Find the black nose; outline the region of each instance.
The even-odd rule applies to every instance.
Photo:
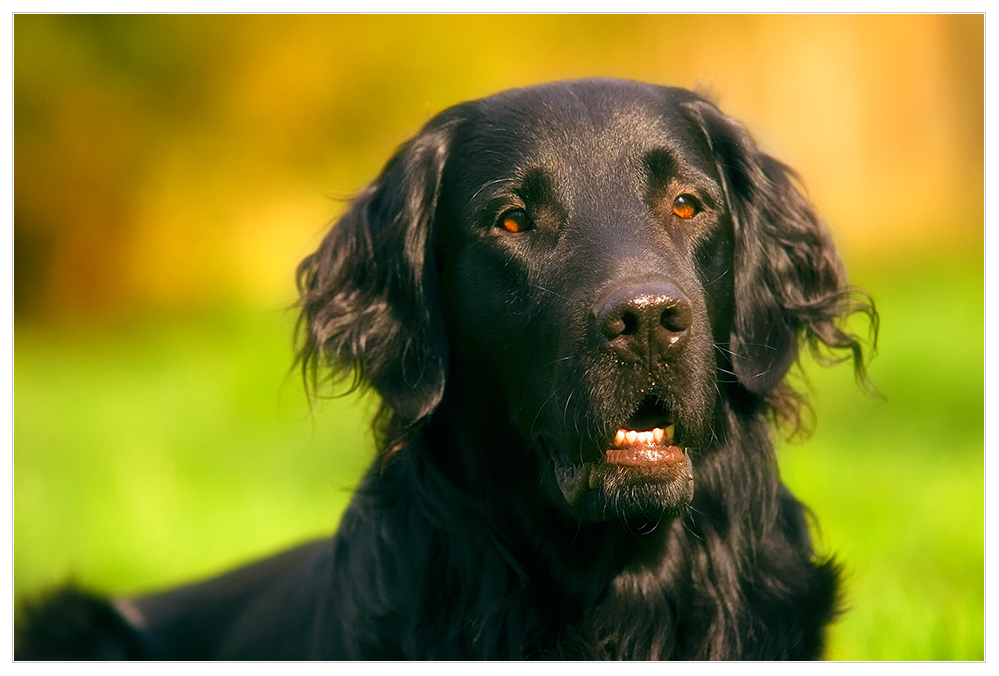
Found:
[[[661,360],[670,359],[678,353],[687,340],[692,322],[692,314],[689,302],[677,288],[668,283],[662,282],[617,288],[595,310],[598,328],[609,348],[627,361],[634,362],[657,358]]]

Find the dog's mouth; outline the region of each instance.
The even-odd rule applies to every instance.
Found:
[[[675,417],[657,397],[645,397],[623,427],[617,429],[609,446],[605,453],[604,462],[613,465],[643,467],[649,467],[684,461],[684,448],[675,442]]]
[[[601,521],[613,516],[623,517],[675,510],[691,500],[693,492],[693,476],[691,462],[682,438],[682,425],[677,425],[677,417],[656,396],[650,395],[644,398],[633,413],[603,442],[604,450],[590,461],[574,462],[564,457],[554,463],[554,477],[567,508],[581,520]]]

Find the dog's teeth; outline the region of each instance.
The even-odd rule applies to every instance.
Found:
[[[674,431],[674,425],[670,425],[662,428],[657,427],[647,431],[643,431],[619,429],[616,432],[614,438],[614,444],[618,446],[631,445],[659,444],[672,442]]]

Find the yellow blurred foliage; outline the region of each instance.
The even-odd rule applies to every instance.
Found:
[[[293,270],[349,196],[373,177],[392,150],[442,107],[504,89],[560,78],[608,76],[699,88],[710,93],[727,113],[745,122],[764,146],[796,169],[849,258],[885,257],[920,249],[982,250],[984,214],[984,19],[983,15],[743,16],[81,16],[17,15],[14,20],[15,192],[15,303],[19,318],[99,317],[148,308],[175,310],[239,298],[278,307],[293,301]]]

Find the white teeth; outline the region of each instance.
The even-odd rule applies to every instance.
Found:
[[[618,429],[614,437],[614,443],[619,446],[628,445],[644,445],[659,444],[672,441],[674,432],[674,425],[669,425],[663,428],[657,427],[649,431],[642,431]]]

